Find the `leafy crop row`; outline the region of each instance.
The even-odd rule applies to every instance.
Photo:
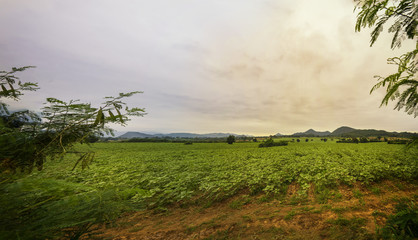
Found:
[[[214,197],[225,197],[247,187],[253,191],[280,192],[283,186],[295,181],[306,188],[312,183],[318,186],[327,186],[342,183],[350,184],[355,181],[372,182],[387,178],[413,179],[418,177],[418,167],[416,151],[405,152],[402,147],[378,143],[363,145],[316,143],[307,143],[303,145],[292,144],[278,148],[257,148],[257,144],[250,143],[230,145],[222,144],[202,144],[186,145],[171,143],[154,144],[150,143],[108,143],[93,145],[98,156],[90,169],[83,171],[68,172],[64,174],[53,171],[37,174],[85,184],[100,189],[114,187],[122,191],[126,189],[137,189],[138,193],[131,197],[132,201],[145,205],[160,205],[185,199],[197,194]]]
[[[288,185],[295,182],[299,184],[301,194],[307,191],[313,183],[318,188],[325,188],[343,183],[350,184],[356,181],[371,182],[387,179],[397,179],[412,180],[418,178],[418,153],[416,149],[405,150],[403,146],[380,143],[360,144],[341,144],[317,142],[295,143],[275,148],[258,148],[258,143],[238,143],[231,145],[223,143],[197,143],[190,145],[178,143],[98,143],[91,145],[96,154],[96,158],[88,169],[71,171],[76,156],[47,164],[42,172],[35,172],[28,176],[2,187],[1,203],[12,207],[3,210],[2,215],[10,213],[20,216],[11,220],[7,228],[19,232],[19,226],[13,228],[10,224],[39,223],[48,218],[52,210],[66,209],[73,212],[69,215],[69,219],[80,219],[87,214],[101,222],[111,218],[106,215],[106,210],[111,215],[128,205],[143,209],[163,206],[172,203],[192,200],[205,201],[214,201],[231,196],[244,189],[248,189],[254,194],[260,192],[275,194],[281,194],[285,192]],[[65,216],[65,211],[60,215],[62,219],[51,219],[68,227],[80,226],[76,220],[70,222]],[[91,203],[95,203],[86,210],[76,203],[91,198]],[[48,181],[48,185],[30,183]],[[79,215],[81,218],[70,218],[71,214]],[[29,218],[22,217],[18,214],[29,214]],[[95,209],[96,214],[86,211]]]

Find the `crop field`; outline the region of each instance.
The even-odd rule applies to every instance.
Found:
[[[306,220],[316,222],[321,228],[311,238],[343,239],[338,233],[351,229],[353,238],[372,239],[393,211],[396,201],[417,201],[418,149],[407,149],[402,145],[379,143],[358,144],[325,142],[315,139],[309,142],[291,143],[287,146],[259,148],[258,143],[248,142],[231,144],[221,143],[194,143],[190,145],[179,143],[96,143],[89,146],[81,145],[77,149],[96,152],[94,160],[83,170],[81,164],[71,171],[78,157],[72,156],[47,162],[43,171],[36,171],[25,177],[4,177],[1,186],[7,196],[1,198],[3,220],[0,237],[28,239],[44,239],[62,233],[61,238],[81,234],[86,238],[91,234],[112,239],[217,239],[272,239],[274,235],[279,239],[304,239],[296,229]],[[116,217],[120,217],[113,225],[105,224]],[[315,229],[315,225],[301,229]]]

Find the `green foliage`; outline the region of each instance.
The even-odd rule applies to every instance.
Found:
[[[287,146],[288,144],[288,142],[286,141],[281,141],[275,142],[272,138],[268,138],[268,139],[259,144],[260,149],[261,147],[265,147],[282,146]]]
[[[358,144],[360,141],[359,142],[358,138],[354,137],[350,138],[345,139],[345,138],[338,141],[335,142],[337,143],[354,143]]]
[[[388,21],[392,24],[388,31],[388,32],[393,34],[391,48],[400,47],[402,41],[405,36],[410,39],[414,39],[415,35],[417,34],[416,29],[418,25],[417,13],[418,11],[416,2],[412,0],[391,1],[387,0],[382,1],[370,0],[359,0],[356,9],[361,9],[357,16],[357,20],[355,28],[357,32],[363,28],[375,26],[371,34],[371,41],[370,39],[371,46],[375,43],[383,29],[384,26]],[[393,19],[393,23],[388,20]]]
[[[230,134],[227,138],[227,143],[229,144],[233,144],[235,141],[235,136],[231,135]]]
[[[418,178],[418,167],[416,163],[417,150],[404,151],[403,146],[382,143],[370,144],[339,144],[315,142],[291,144],[284,148],[259,148],[257,143],[230,144],[220,143],[195,143],[188,145],[181,143],[95,143],[90,146],[83,144],[76,145],[75,150],[79,152],[94,151],[96,156],[88,169],[70,171],[72,167],[67,164],[77,162],[78,156],[68,154],[62,159],[46,162],[43,171],[35,171],[13,182],[0,184],[0,213],[5,223],[0,224],[0,239],[17,239],[17,233],[21,239],[44,239],[67,238],[80,235],[87,238],[95,224],[106,222],[132,206],[142,209],[148,208],[163,211],[169,204],[176,203],[188,204],[199,203],[211,203],[225,199],[245,190],[263,193],[269,196],[279,197],[286,193],[287,187],[292,183],[299,184],[301,196],[296,196],[293,200],[295,204],[305,200],[302,193],[313,184],[318,191],[318,201],[338,200],[337,193],[327,190],[330,186],[357,181],[364,183],[378,181],[382,179],[397,179],[412,180]],[[251,197],[245,195],[231,202],[231,207],[239,208],[249,203]]]
[[[6,105],[2,103],[2,109],[0,109],[0,151],[2,155],[0,158],[0,170],[10,170],[14,172],[19,169],[22,171],[31,171],[35,165],[40,171],[47,157],[55,158],[67,153],[75,153],[85,160],[87,152],[81,153],[72,151],[74,144],[91,142],[92,138],[105,134],[103,133],[111,134],[112,130],[105,125],[110,123],[124,125],[129,120],[128,116],[142,116],[144,113],[144,109],[134,108],[129,109],[122,99],[141,92],[131,92],[129,93],[121,93],[116,97],[106,97],[104,102],[98,107],[92,107],[91,104],[81,103],[77,100],[71,100],[67,102],[54,98],[47,98],[46,106],[42,110],[40,115],[27,110],[11,113],[8,110]],[[17,100],[22,94],[22,90],[37,90],[37,84],[16,82],[18,79],[13,73],[26,70],[31,67],[24,67],[22,68],[13,68],[11,72],[6,72],[2,71],[0,77],[2,88],[0,92],[0,97],[11,98]],[[7,83],[9,88],[3,86]]]
[[[414,148],[418,148],[418,137],[413,138],[408,144],[407,142],[407,149]]]
[[[403,139],[397,139],[393,140],[388,140],[387,143],[390,144],[407,144],[412,142],[411,140]]]
[[[69,156],[65,160],[50,163],[44,171],[31,173],[35,176],[44,176],[78,182],[101,189],[111,187],[123,191],[130,188],[140,189],[132,196],[128,200],[134,202],[139,206],[151,208],[189,199],[197,194],[203,199],[220,200],[233,195],[240,190],[247,189],[255,193],[261,192],[280,195],[286,192],[286,188],[290,183],[295,182],[301,186],[302,191],[309,189],[310,184],[314,184],[319,190],[342,183],[350,183],[357,181],[367,183],[389,178],[410,180],[418,177],[418,167],[416,163],[417,150],[404,151],[403,146],[382,143],[370,144],[345,144],[323,143],[319,142],[291,144],[284,148],[259,148],[257,143],[236,144],[232,145],[221,143],[195,143],[191,145],[185,145],[181,143],[96,143],[90,147],[82,145],[77,147],[77,151],[84,151],[91,148],[96,154],[94,162],[84,171],[62,172],[68,161],[73,162],[77,160],[74,156]],[[71,166],[66,168],[71,171]],[[61,168],[60,172],[54,171]]]
[[[142,192],[138,190],[133,193],[120,192],[116,189],[110,188],[103,189],[79,184],[80,180],[74,181],[62,180],[63,166],[53,170],[59,177],[51,178],[43,176],[39,178],[30,175],[8,175],[7,170],[15,174],[17,169],[23,172],[30,172],[34,166],[42,170],[46,157],[55,158],[57,162],[62,162],[66,153],[74,153],[78,155],[73,170],[80,164],[84,170],[92,161],[95,154],[90,150],[78,151],[74,149],[75,145],[97,141],[99,136],[113,131],[105,125],[112,123],[125,125],[130,116],[140,116],[144,115],[144,110],[139,108],[128,108],[122,100],[140,92],[120,93],[118,97],[106,97],[104,102],[98,107],[72,100],[67,102],[54,98],[48,98],[46,105],[39,114],[27,110],[10,113],[5,103],[0,103],[0,170],[2,174],[0,178],[0,213],[2,217],[0,227],[0,239],[77,239],[90,233],[97,224],[108,222],[118,216],[122,211],[126,211],[128,206],[125,200]],[[32,67],[13,68],[10,72],[0,71],[0,98],[6,98],[17,100],[23,95],[23,91],[33,91],[39,88],[36,83],[22,83],[14,74]]]
[[[417,49],[402,55],[400,57],[388,58],[388,64],[393,64],[398,66],[398,72],[397,72],[386,77],[376,76],[379,82],[371,89],[371,93],[377,89],[381,87],[386,87],[386,94],[382,100],[381,105],[387,105],[390,100],[394,100],[399,99],[395,106],[395,110],[400,110],[404,108],[408,114],[414,115],[414,117],[418,116],[418,82],[417,78],[418,66],[417,58],[418,52],[418,41],[417,44]]]
[[[394,214],[390,215],[385,225],[381,230],[379,234],[383,239],[416,239],[418,236],[418,208],[415,202],[407,199],[403,199],[396,205],[396,209]]]
[[[371,46],[375,43],[386,24],[393,24],[389,27],[388,32],[393,34],[391,45],[392,49],[400,47],[403,40],[407,38],[414,41],[417,35],[418,19],[418,5],[415,0],[408,0],[392,1],[386,0],[382,1],[370,0],[359,0],[356,9],[361,9],[357,16],[357,20],[355,29],[359,32],[362,28],[371,27],[375,27],[371,34]],[[417,90],[418,86],[417,76],[418,66],[417,60],[418,48],[418,40],[416,40],[416,48],[398,57],[388,58],[388,64],[393,64],[398,66],[397,72],[386,77],[376,76],[379,82],[370,90],[372,92],[381,87],[386,87],[386,94],[380,105],[387,105],[390,100],[399,100],[396,104],[395,109],[399,110],[404,108],[407,113],[414,115],[414,117],[418,116],[418,94]]]
[[[89,234],[93,229],[93,225],[108,222],[116,217],[123,211],[127,211],[127,206],[112,189],[98,191],[83,184],[73,183],[61,180],[35,178],[24,178],[12,183],[0,185],[0,203],[2,206],[0,213],[2,217],[0,227],[0,239],[79,239],[82,235]]]
[[[22,83],[17,76],[14,75],[15,73],[24,71],[29,68],[35,68],[32,66],[25,66],[27,67],[16,68],[12,68],[12,70],[8,72],[6,71],[0,71],[0,86],[1,84],[0,98],[9,98],[14,100],[18,100],[23,95],[22,91],[34,91],[39,89],[37,83],[28,82]],[[0,114],[8,113],[7,105],[1,102],[0,103]]]

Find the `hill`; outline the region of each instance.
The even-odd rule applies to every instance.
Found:
[[[418,133],[400,132],[388,132],[384,130],[366,129],[355,129],[352,131],[346,132],[338,134],[331,136],[346,137],[389,137],[408,138],[414,138],[418,137]]]
[[[295,133],[292,135],[290,136],[303,137],[313,137],[320,136],[318,137],[326,136],[330,135],[330,133],[329,131],[319,132],[312,129],[310,129],[304,132],[301,132]]]
[[[338,128],[331,133],[330,136],[341,136],[341,135],[349,133],[358,130],[350,127],[344,126],[343,126],[339,128]]]
[[[298,132],[289,136],[294,137],[388,137],[411,138],[418,137],[418,133],[400,132],[388,132],[384,130],[366,129],[357,129],[346,126],[343,126],[336,129],[332,132],[326,131],[321,132],[310,129],[304,132]],[[205,134],[187,133],[149,134],[138,132],[127,132],[118,137],[120,139],[143,138],[182,138],[186,139],[203,138],[225,138],[231,135],[238,137],[254,137],[249,135],[240,135],[232,133],[209,133]],[[284,135],[278,133],[273,136],[280,137]]]
[[[123,134],[117,138],[125,139],[136,138],[152,138],[155,136],[153,135],[137,132],[128,132],[124,134]]]
[[[388,137],[409,138],[414,138],[418,137],[418,133],[402,132],[389,132],[384,130],[366,129],[357,129],[346,126],[342,126],[334,130],[332,133],[328,131],[320,132],[310,129],[305,132],[298,132],[289,136],[298,137]]]

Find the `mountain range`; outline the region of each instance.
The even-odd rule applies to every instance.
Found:
[[[331,132],[327,131],[323,132],[319,132],[312,129],[310,129],[305,132],[298,132],[291,135],[294,136],[318,136],[322,137],[323,136],[327,136],[331,134]]]
[[[250,137],[247,135],[241,135],[230,133],[211,133],[205,134],[185,133],[179,133],[159,134],[147,134],[139,132],[128,132],[118,137],[119,138],[123,139],[136,138],[225,138],[231,135],[233,135],[237,137],[246,137],[244,136]]]
[[[388,132],[384,130],[366,129],[357,129],[345,126],[341,126],[343,127],[338,128],[332,132],[327,131],[323,132],[316,131],[312,129],[302,132],[295,133],[288,136],[297,137],[379,137],[377,136],[384,137],[398,137],[407,138],[418,137],[418,133],[400,132]],[[276,136],[284,136],[278,133]]]
[[[336,129],[332,132],[328,131],[315,131],[314,129],[310,129],[304,132],[299,132],[289,135],[285,135],[278,133],[273,136],[306,137],[380,137],[398,137],[407,138],[418,137],[418,133],[400,132],[388,132],[383,130],[367,129],[357,129],[345,126]],[[210,133],[206,134],[186,133],[176,133],[162,134],[160,133],[150,134],[138,132],[127,132],[117,137],[121,139],[140,138],[225,138],[231,135],[238,137],[254,137],[250,135],[242,135],[231,133]]]

